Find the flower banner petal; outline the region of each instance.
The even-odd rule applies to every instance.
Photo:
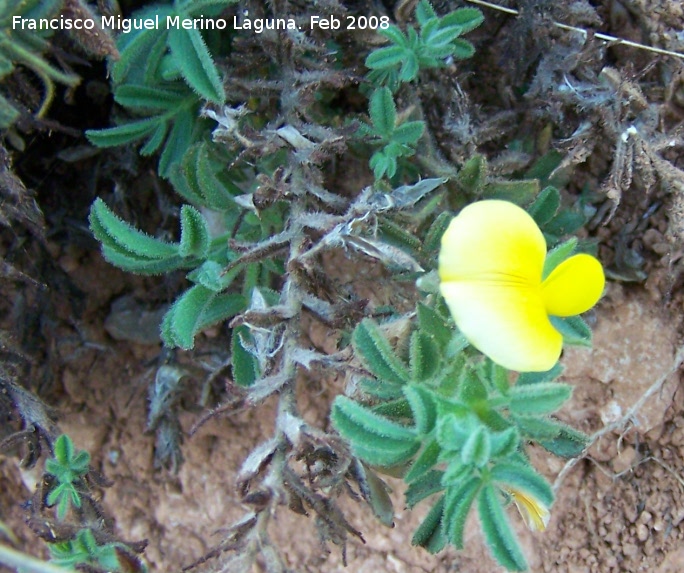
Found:
[[[585,254],[578,254],[567,259],[556,267],[542,284],[542,295],[548,314],[561,317],[573,316],[585,312],[595,305],[603,292],[605,281],[605,277],[601,263],[591,255]]]
[[[546,243],[542,233],[532,218],[526,211],[510,202],[498,200],[487,200],[469,204],[452,220],[442,238],[439,260],[439,279],[444,282],[475,279],[489,279],[494,280],[498,277],[505,281],[533,285],[539,285],[546,252]]]
[[[490,281],[456,281],[440,283],[441,292],[459,328],[472,345],[503,367],[520,372],[547,371],[558,361],[562,347],[562,336],[550,323],[539,289],[539,285],[529,287]]]

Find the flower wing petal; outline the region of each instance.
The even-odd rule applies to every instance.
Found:
[[[534,498],[520,491],[509,491],[523,519],[530,530],[542,532],[546,530],[550,517],[550,512],[546,507]]]
[[[546,252],[546,243],[543,235],[531,216],[521,208],[510,202],[498,200],[485,200],[468,205],[453,219],[443,236],[439,258],[439,275],[441,281],[485,278],[521,282],[533,285],[539,285]]]
[[[532,287],[514,285],[493,281],[454,281],[441,283],[440,288],[457,325],[472,345],[503,367],[520,372],[545,371],[553,367],[560,355],[562,347],[562,336],[550,323],[541,295],[539,285]]]
[[[567,259],[555,268],[542,284],[542,294],[548,314],[561,317],[574,316],[587,311],[597,303],[603,291],[605,284],[605,277],[601,263],[593,256],[586,254],[578,254]]]

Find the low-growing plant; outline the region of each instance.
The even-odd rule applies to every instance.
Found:
[[[93,486],[105,487],[108,483],[90,465],[90,455],[84,450],[76,450],[70,437],[62,434],[54,442],[54,456],[46,460],[44,477],[31,503],[31,516],[28,522],[35,532],[47,541],[51,557],[50,563],[65,568],[79,569],[87,567],[89,571],[106,572],[145,572],[147,567],[137,554],[141,553],[146,543],[127,544],[120,541],[111,533],[109,521],[94,496]],[[20,570],[35,571],[53,571],[37,563],[28,563]],[[56,520],[49,514],[54,511]]]
[[[552,416],[570,396],[571,387],[556,380],[561,371],[557,363],[563,342],[589,344],[591,331],[577,315],[596,303],[604,284],[600,265],[587,254],[575,254],[577,240],[561,241],[585,221],[563,205],[558,189],[544,179],[545,161],[531,175],[493,176],[483,155],[473,154],[459,167],[450,165],[439,173],[421,171],[429,163],[419,141],[431,137],[420,99],[421,77],[474,54],[474,47],[461,36],[483,23],[481,11],[469,7],[441,16],[424,0],[415,7],[418,28],[391,26],[377,31],[391,43],[370,52],[365,61],[370,70],[359,93],[367,93],[369,114],[344,123],[324,95],[358,81],[338,53],[339,70],[326,65],[329,46],[287,32],[248,38],[233,30],[215,54],[209,36],[197,30],[153,29],[120,34],[117,48],[122,58],[111,67],[114,100],[127,112],[118,126],[87,133],[91,142],[103,148],[142,142],[141,155],[159,154],[158,172],[185,202],[178,208],[179,232],[150,235],[124,221],[100,198],[91,207],[90,227],[108,261],[126,271],[149,275],[184,271],[189,284],[170,307],[161,324],[161,338],[168,348],[192,349],[202,329],[226,322],[230,328],[220,371],[228,373],[224,403],[204,418],[262,404],[270,395],[278,398],[275,434],[256,447],[238,471],[237,490],[250,511],[224,532],[224,540],[195,566],[217,557],[223,570],[249,571],[261,551],[269,571],[282,571],[283,563],[268,535],[267,524],[280,503],[313,517],[321,539],[345,547],[349,536],[362,537],[336,505],[338,494],[354,490],[387,526],[393,522],[392,502],[378,473],[387,472],[404,477],[408,507],[429,499],[432,507],[412,541],[436,553],[449,543],[462,549],[464,524],[474,505],[493,557],[510,570],[523,570],[527,565],[510,527],[505,508],[513,501],[533,529],[545,529],[554,493],[526,456],[529,441],[566,458],[582,452],[587,438]],[[401,312],[394,306],[375,310],[323,270],[324,254],[342,249],[359,261],[378,261],[386,267],[391,285],[416,282],[424,294],[412,293],[415,310]],[[354,397],[337,397],[331,416],[336,435],[305,423],[297,407],[297,381],[311,371],[345,371],[359,391]],[[181,369],[166,364],[159,369],[152,389],[149,427],[165,438],[161,463],[176,469],[182,460],[170,410],[183,378]],[[375,148],[368,163],[374,183],[349,195],[327,184],[331,162],[358,148],[360,138]],[[65,564],[76,558],[104,568],[119,546],[100,542],[84,528],[57,549]],[[189,17],[226,8],[232,1],[185,2],[177,0],[137,12],[136,19],[152,15]],[[79,478],[73,457],[63,456],[68,469],[53,468],[61,490],[49,494],[63,516],[77,502]],[[302,343],[301,326],[305,315],[339,332],[339,349],[330,355]],[[385,334],[398,324],[406,339],[397,345]],[[589,286],[577,290],[578,276]],[[462,237],[476,235],[471,246]]]

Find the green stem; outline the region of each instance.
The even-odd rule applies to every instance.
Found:
[[[18,61],[26,65],[42,78],[46,76],[52,80],[73,87],[79,84],[81,78],[77,75],[64,73],[57,70],[51,66],[40,57],[25,48],[15,41],[8,41],[6,40],[3,47],[12,52]]]
[[[60,567],[48,562],[40,560],[13,549],[0,543],[0,562],[12,568],[21,568],[25,571],[32,573],[65,573],[74,572],[74,569]]]

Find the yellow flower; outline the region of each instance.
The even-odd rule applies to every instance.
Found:
[[[551,324],[549,316],[567,317],[582,313],[594,306],[602,294],[605,282],[602,266],[596,258],[586,254],[573,255],[559,265],[542,282],[542,274],[546,253],[546,243],[542,233],[530,215],[513,203],[497,200],[485,200],[468,205],[451,222],[442,239],[439,260],[440,289],[459,329],[474,346],[494,361],[507,369],[524,372],[549,370],[558,361],[562,348],[562,336]]]
[[[530,530],[542,532],[546,530],[550,518],[550,514],[548,508],[535,498],[530,495],[517,490],[513,490],[506,488],[510,495],[523,519]]]

